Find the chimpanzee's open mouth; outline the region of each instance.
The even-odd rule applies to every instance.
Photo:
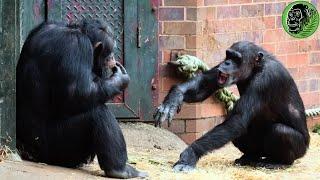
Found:
[[[225,84],[227,81],[229,77],[229,74],[224,73],[220,71],[218,77],[218,83],[221,85]]]

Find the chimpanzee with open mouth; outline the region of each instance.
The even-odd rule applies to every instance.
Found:
[[[281,63],[271,54],[253,43],[245,41],[241,41],[233,44],[230,48],[226,50],[226,57],[224,61],[210,70],[203,73],[184,83],[173,86],[161,105],[156,110],[154,115],[156,126],[160,126],[161,123],[166,120],[171,121],[175,113],[180,111],[183,102],[199,102],[204,100],[214,93],[217,89],[231,85],[236,83],[241,97],[237,102],[233,110],[227,114],[225,121],[211,130],[203,136],[194,142],[181,153],[180,158],[175,164],[173,168],[177,171],[188,171],[194,169],[198,160],[207,153],[223,146],[230,141],[243,153],[243,156],[234,162],[238,165],[250,165],[271,168],[286,167],[305,154],[309,144],[309,136],[306,123],[306,117],[304,111],[304,106],[296,85],[289,73]]]

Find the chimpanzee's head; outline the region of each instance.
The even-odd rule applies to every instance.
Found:
[[[116,64],[116,62],[114,58],[114,48],[116,47],[116,43],[113,39],[113,32],[109,26],[103,22],[99,20],[83,20],[81,23],[81,28],[82,32],[86,34],[89,38],[92,44],[94,51],[94,68],[99,69],[96,71],[101,71],[102,67],[113,68]]]
[[[219,64],[218,68],[219,72],[218,77],[218,82],[219,86],[224,87],[237,83],[241,81],[246,81],[253,73],[255,69],[260,67],[260,63],[264,56],[263,49],[259,47],[253,43],[246,41],[241,41],[233,44],[230,48],[226,50],[226,57],[224,61]]]

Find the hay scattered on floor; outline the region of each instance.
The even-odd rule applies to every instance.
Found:
[[[320,179],[320,136],[315,133],[310,133],[311,137],[311,142],[310,147],[306,155],[302,158],[295,161],[294,165],[286,169],[272,170],[261,168],[244,167],[234,166],[233,163],[235,159],[241,157],[241,152],[231,144],[229,144],[222,148],[202,158],[199,162],[197,168],[194,172],[188,174],[182,173],[174,173],[171,169],[174,162],[178,159],[180,152],[178,151],[155,150],[147,152],[137,151],[133,148],[129,148],[129,157],[134,166],[142,170],[147,171],[150,175],[151,179],[271,179],[269,178],[276,179]]]
[[[1,146],[0,147],[0,162],[1,162],[6,159],[7,159],[10,153],[12,153],[11,149],[7,146],[5,145]]]
[[[152,130],[151,135],[157,132],[151,127],[144,126],[141,130],[139,125],[132,124],[128,130],[121,125],[124,131],[125,137],[128,143],[128,134],[131,138],[128,144],[129,163],[141,170],[149,173],[150,177],[149,179],[182,179],[186,180],[201,179],[278,179],[320,179],[320,137],[318,134],[310,132],[311,138],[310,147],[307,153],[303,158],[296,160],[293,166],[286,169],[272,170],[263,168],[241,167],[233,165],[235,159],[239,158],[243,154],[230,143],[218,150],[200,159],[196,170],[190,173],[176,173],[172,171],[172,166],[178,159],[181,152],[181,149],[184,145],[177,149],[166,148],[164,143],[161,149],[155,148],[150,148],[153,144],[153,140],[158,143],[158,141],[165,140],[169,137],[173,138],[169,144],[174,143],[176,141],[182,141],[174,135],[167,135],[171,132],[164,132],[167,130],[161,130],[161,134],[166,138],[163,138],[157,134],[151,138],[149,138],[145,144],[146,139],[140,137],[145,136],[151,136],[149,130]],[[103,174],[96,163],[93,169],[91,165],[90,168],[97,174]],[[135,130],[139,129],[139,136],[134,136]],[[139,147],[135,146],[137,140],[143,140],[139,143]],[[135,129],[134,131],[128,133],[131,129]],[[146,145],[145,149],[142,148]]]

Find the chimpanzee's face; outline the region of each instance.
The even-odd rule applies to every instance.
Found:
[[[239,80],[240,76],[239,77],[241,67],[242,65],[242,57],[240,53],[231,49],[227,49],[226,52],[226,57],[224,61],[219,64],[218,69],[220,71],[218,75],[218,82],[219,86],[224,87],[229,86],[235,83]]]
[[[116,44],[111,37],[107,37],[101,41],[97,42],[95,46],[94,47],[95,56],[94,59],[94,63],[96,67],[103,68],[103,67],[111,69],[116,65],[116,62],[114,56],[114,50],[116,46]]]
[[[240,46],[241,51],[234,50],[236,49],[231,48],[226,50],[226,57],[224,61],[219,64],[218,68],[219,72],[218,77],[218,85],[221,87],[226,87],[239,82],[240,81],[244,81],[248,79],[253,72],[253,70],[259,62],[263,57],[263,54],[260,52],[255,53],[256,51],[254,47],[250,47],[250,45],[237,44],[233,46],[237,46],[236,50],[237,48],[238,50]]]
[[[291,9],[288,13],[287,23],[290,31],[295,32],[300,30],[301,26],[301,20],[303,19],[303,15],[302,14],[301,9]]]

